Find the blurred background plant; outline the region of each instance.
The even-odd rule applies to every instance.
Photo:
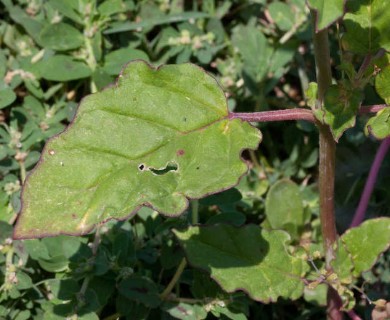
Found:
[[[0,319],[63,319],[71,314],[78,314],[71,319],[207,319],[311,319],[324,317],[325,290],[306,291],[304,297],[296,301],[279,300],[273,304],[264,304],[253,301],[244,292],[226,293],[202,271],[182,264],[183,253],[169,229],[197,222],[210,225],[226,222],[239,227],[251,223],[290,231],[295,244],[311,243],[321,251],[318,212],[318,193],[316,187],[318,151],[318,136],[313,124],[302,121],[258,125],[265,137],[259,151],[243,154],[251,166],[250,174],[243,178],[237,187],[198,201],[180,218],[165,218],[145,207],[131,220],[119,222],[112,221],[100,228],[94,236],[74,237],[63,236],[38,240],[12,241],[12,228],[20,208],[20,191],[25,177],[37,162],[46,139],[62,131],[71,120],[81,98],[113,83],[124,65],[132,59],[143,59],[154,65],[191,62],[201,66],[216,77],[226,93],[229,109],[238,112],[273,110],[306,106],[306,90],[315,77],[310,15],[304,0],[269,1],[263,0],[200,1],[166,0],[66,0],[0,0],[0,312]],[[356,125],[341,138],[338,146],[336,188],[337,222],[340,233],[347,229],[356,207],[378,144],[376,140],[364,137],[363,128],[368,118],[359,117]],[[356,283],[370,299],[389,296],[390,269],[388,253]],[[390,190],[389,159],[385,160],[366,215],[373,217],[389,214]],[[333,65],[340,64],[341,30],[338,25],[330,28]],[[371,83],[365,87],[365,104],[384,103]],[[370,312],[364,295],[357,294],[357,310],[367,317]],[[359,67],[361,56],[350,54],[343,58]],[[284,214],[286,208],[294,213],[294,221],[289,221]],[[339,74],[348,71],[334,69]],[[288,205],[279,199],[289,199]]]

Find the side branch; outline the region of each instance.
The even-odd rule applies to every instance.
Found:
[[[292,109],[286,109],[266,111],[249,113],[229,113],[229,119],[235,119],[237,118],[249,122],[269,122],[284,121],[301,120],[305,120],[314,123],[316,122],[316,120],[311,109],[294,108]],[[389,106],[384,104],[379,105],[375,105],[363,106],[359,109],[359,114],[375,113]]]
[[[299,120],[306,120],[315,123],[315,118],[311,110],[307,109],[296,108],[294,109],[288,109],[267,111],[250,113],[229,113],[229,119],[233,119],[238,118],[244,121],[251,122],[271,122],[276,121]]]

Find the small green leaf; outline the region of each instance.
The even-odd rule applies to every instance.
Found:
[[[325,94],[323,110],[324,112],[324,122],[329,125],[333,136],[336,141],[337,142],[344,132],[346,130],[354,126],[356,119],[356,115],[360,106],[363,96],[362,92],[358,89],[349,89],[340,84],[338,85],[333,85],[327,90]]]
[[[371,268],[378,259],[380,254],[388,249],[390,244],[390,218],[369,219],[359,226],[348,230],[342,235],[340,239],[344,244],[346,250],[350,253],[354,265],[353,274],[355,277],[359,277],[361,273]]]
[[[380,139],[384,139],[390,136],[390,107],[386,107],[378,112],[375,116],[370,118],[366,125],[365,130],[366,134],[372,134],[375,138]]]
[[[125,64],[132,60],[141,59],[146,61],[150,61],[146,53],[140,50],[135,49],[131,48],[124,48],[111,52],[105,56],[105,60],[104,67],[101,69],[108,74],[117,76],[120,72]]]
[[[328,27],[332,24],[337,20],[343,16],[344,12],[344,8],[346,0],[307,0],[309,7],[316,11],[316,30],[319,31],[324,29]]]
[[[49,2],[50,6],[56,10],[57,10],[63,15],[80,24],[84,24],[83,18],[81,17],[80,12],[78,12],[79,5],[79,1],[77,0],[69,0],[65,1],[61,0],[49,0]]]
[[[350,284],[352,281],[353,261],[351,254],[348,252],[346,247],[340,238],[337,242],[337,246],[335,252],[335,259],[331,261],[331,263],[333,270],[337,275],[338,279],[344,284]]]
[[[137,61],[127,65],[115,86],[84,98],[73,122],[64,133],[50,140],[46,145],[37,168],[26,180],[23,190],[23,206],[14,236],[24,238],[60,234],[82,234],[90,231],[96,223],[113,219],[123,219],[144,206],[149,206],[160,212],[170,216],[178,216],[188,207],[188,198],[200,198],[230,187],[238,183],[239,178],[248,170],[247,166],[240,158],[241,151],[246,148],[256,148],[261,138],[261,132],[239,119],[229,119],[225,95],[215,80],[198,67],[190,64],[166,66],[155,69],[143,62]]]
[[[91,69],[84,63],[76,60],[69,56],[61,55],[56,55],[51,57],[46,60],[43,60],[38,63],[38,68],[40,73],[42,77],[48,80],[57,81],[69,81],[89,77],[92,73]]]
[[[40,36],[40,42],[44,47],[59,51],[64,51],[79,48],[84,42],[84,38],[82,34],[78,30],[72,26],[66,23],[61,22],[59,23],[46,25],[42,30]]]
[[[293,27],[295,18],[294,14],[291,9],[290,6],[283,2],[279,1],[272,1],[268,7],[269,13],[279,29],[283,31],[287,31],[291,29]]]
[[[207,311],[205,310],[204,306],[195,304],[180,303],[176,303],[166,302],[162,307],[163,311],[164,310],[170,315],[174,318],[182,320],[197,320],[206,319],[207,315]]]
[[[125,4],[121,1],[123,0],[106,0],[97,7],[98,11],[101,15],[108,16],[118,13],[123,12],[126,8]]]
[[[160,304],[160,300],[157,287],[156,287],[155,283],[148,278],[134,275],[120,282],[118,286],[118,291],[125,297],[130,300],[134,300],[143,304],[149,307],[154,308]]]
[[[286,245],[290,238],[288,234],[281,230],[268,231],[254,225],[249,225],[239,228],[228,225],[219,225],[203,227],[191,227],[184,231],[173,231],[185,250],[189,263],[210,273],[212,278],[217,281],[224,290],[228,292],[243,290],[253,299],[264,302],[276,301],[280,297],[292,299],[297,299],[302,295],[304,286],[301,278],[308,269],[308,265],[302,260],[288,254]]]
[[[266,202],[266,219],[272,229],[281,229],[287,231],[294,239],[298,239],[301,231],[302,231],[304,222],[304,212],[303,203],[299,188],[295,183],[289,180],[281,180],[274,184],[270,189],[267,195]]]
[[[380,73],[375,77],[375,88],[377,92],[381,97],[388,104],[390,104],[390,65],[388,65],[383,68],[382,69]]]
[[[232,43],[238,50],[242,57],[244,64],[244,72],[257,82],[262,80],[266,76],[269,66],[270,60],[272,56],[272,48],[268,44],[267,39],[258,28],[251,26],[238,26],[234,32],[232,38]]]
[[[4,108],[13,103],[16,99],[16,95],[12,89],[8,87],[4,87],[6,88],[0,89],[0,109]]]
[[[194,12],[189,11],[176,14],[172,14],[154,18],[146,19],[140,22],[128,22],[120,24],[109,29],[104,32],[106,34],[110,34],[114,33],[130,31],[137,30],[141,28],[147,28],[154,27],[159,25],[168,24],[186,21],[193,19],[207,18],[209,15],[205,13],[201,12]]]
[[[380,48],[390,51],[390,34],[388,31],[390,28],[390,1],[386,0],[356,0],[347,2],[348,13],[344,17],[344,22],[346,31],[343,37],[343,42],[345,49],[356,53],[365,54],[375,54]]]

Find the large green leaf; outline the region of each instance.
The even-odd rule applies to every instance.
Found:
[[[379,218],[368,220],[359,226],[348,230],[341,236],[340,240],[345,246],[339,246],[339,251],[343,253],[342,255],[345,256],[345,251],[349,252],[353,266],[352,275],[356,277],[360,276],[361,273],[371,268],[378,258],[380,254],[389,248],[390,242],[390,218]],[[350,272],[350,263],[343,264],[337,264],[338,267],[337,272],[345,276],[346,273]]]
[[[366,125],[365,130],[366,134],[370,133],[371,134],[378,139],[384,139],[390,136],[390,107],[386,107],[378,112],[377,114],[369,119]]]
[[[326,28],[333,23],[338,19],[341,18],[344,13],[344,8],[346,0],[307,0],[308,4],[312,9],[316,11],[316,30],[321,30]]]
[[[309,266],[301,259],[289,255],[286,248],[286,243],[291,239],[287,233],[279,230],[269,231],[254,225],[249,225],[239,228],[223,224],[215,226],[205,227],[191,227],[184,231],[173,231],[186,252],[189,263],[196,267],[207,270],[226,292],[241,290],[245,291],[253,299],[265,302],[275,301],[280,297],[292,299],[297,299],[302,295],[304,287],[302,279]]]
[[[323,121],[329,125],[333,136],[337,142],[345,130],[354,126],[356,119],[356,115],[360,106],[363,96],[362,92],[358,89],[349,89],[340,84],[338,85],[333,85],[326,91],[323,109],[324,114]]]
[[[390,27],[390,1],[386,0],[355,0],[347,2],[348,12],[344,18],[344,23],[346,28],[346,32],[343,38],[343,42],[347,50],[357,53],[364,54],[374,53],[380,49],[390,50],[390,35],[389,31]]]
[[[113,219],[123,219],[135,212],[142,206],[149,206],[166,215],[177,216],[188,207],[188,198],[199,198],[235,185],[248,168],[240,158],[241,151],[246,148],[256,148],[261,138],[260,132],[247,123],[237,119],[229,119],[225,95],[214,79],[201,69],[191,64],[165,66],[155,69],[140,60],[129,64],[122,72],[117,83],[112,87],[83,99],[73,122],[66,131],[49,141],[46,145],[37,168],[27,179],[22,192],[22,209],[16,228],[15,237],[22,238],[61,234],[81,234],[90,231],[96,223]]]

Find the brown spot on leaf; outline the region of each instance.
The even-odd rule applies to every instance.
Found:
[[[181,156],[185,154],[185,151],[183,149],[179,149],[180,150],[177,150],[176,154],[178,155],[176,156]]]

